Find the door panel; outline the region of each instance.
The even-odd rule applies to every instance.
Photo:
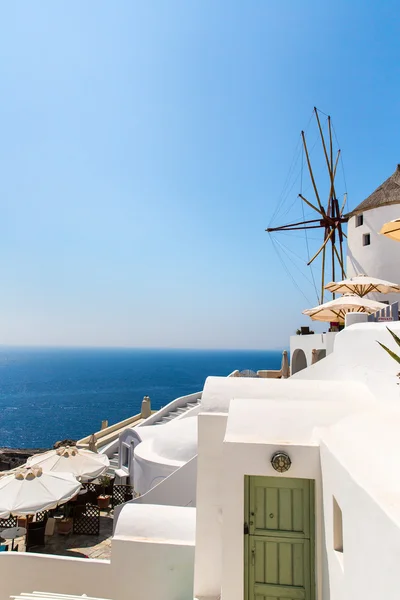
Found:
[[[292,537],[309,537],[310,533],[310,481],[301,479],[252,477],[250,481],[250,491],[249,502],[250,506],[249,533],[253,535],[288,535]]]
[[[313,499],[313,481],[298,479],[267,477],[247,477],[248,484],[246,494],[246,521],[250,526],[245,551],[245,560],[248,567],[245,572],[246,597],[250,600],[310,600],[314,599],[313,562],[313,522],[314,518]]]
[[[260,536],[251,536],[250,549],[251,558],[250,577],[250,585],[265,587],[266,593],[270,587],[282,586],[294,588],[291,592],[296,594],[306,592],[310,585],[310,567],[309,563],[310,551],[310,540]]]

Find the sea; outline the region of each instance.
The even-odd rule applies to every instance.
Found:
[[[210,375],[225,376],[235,370],[280,369],[282,351],[254,350],[208,350],[85,348],[11,348],[1,347],[0,352],[0,447],[25,448],[46,448],[63,439],[79,439],[100,429],[102,420],[107,419],[110,425],[140,412],[141,402],[145,395],[150,396],[152,409],[158,409],[178,397],[202,390],[206,377]]]

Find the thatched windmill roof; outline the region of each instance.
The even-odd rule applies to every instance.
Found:
[[[400,204],[400,165],[398,164],[394,173],[383,183],[368,197],[355,208],[349,215],[350,217],[369,210],[383,206],[394,204]]]

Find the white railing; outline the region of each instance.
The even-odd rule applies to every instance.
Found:
[[[393,321],[399,321],[399,302],[394,302],[396,303],[391,304],[368,316],[368,322]]]
[[[145,426],[151,425],[161,420],[165,416],[172,412],[178,408],[186,406],[189,402],[196,402],[201,399],[202,392],[198,392],[185,396],[180,397],[174,400],[153,414],[145,420],[140,423],[137,427],[139,428]]]
[[[135,426],[143,417],[141,413],[133,416],[109,426],[99,431],[95,432],[96,444],[98,448],[108,445],[111,442],[117,440],[121,431],[129,427]],[[83,448],[88,448],[91,435],[89,435],[77,441],[77,446]]]

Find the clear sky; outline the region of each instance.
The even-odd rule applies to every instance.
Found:
[[[350,205],[354,207],[391,174],[400,158],[400,25],[397,1],[339,0],[333,4],[319,1],[281,0],[142,0],[41,0],[37,2],[3,2],[0,23],[0,173],[1,230],[0,241],[0,344],[151,346],[221,348],[274,348],[288,345],[288,336],[306,319],[300,311],[310,306],[282,268],[265,228],[270,224],[302,129],[307,125],[314,104],[333,117],[343,154]],[[315,305],[312,286],[304,279],[302,291]],[[302,240],[293,248],[304,255]]]

